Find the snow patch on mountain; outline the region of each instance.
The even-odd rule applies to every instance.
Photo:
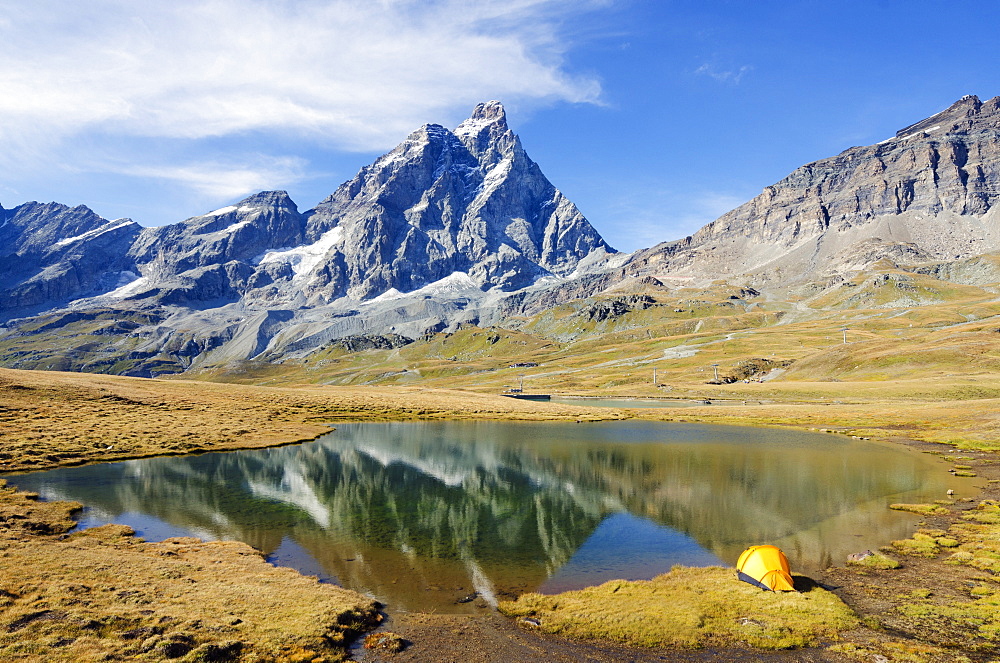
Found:
[[[141,291],[144,287],[150,283],[149,277],[143,277],[133,272],[119,272],[119,284],[117,288],[105,294],[104,296],[113,299],[124,299]]]
[[[233,205],[231,206],[227,206],[202,215],[201,218],[209,217],[220,216],[234,212],[240,212],[245,213],[255,211],[257,208],[249,206],[238,206]]]
[[[448,276],[413,291],[404,293],[393,287],[369,301],[376,302],[383,302],[410,296],[437,297],[459,296],[470,291],[481,292],[480,288],[467,272],[454,272]]]
[[[320,239],[310,245],[270,251],[257,258],[254,262],[259,265],[283,262],[290,265],[294,273],[293,280],[300,280],[304,278],[323,261],[328,252],[343,241],[343,228],[338,226],[323,234]]]
[[[62,247],[79,241],[93,238],[100,235],[128,225],[133,221],[126,219],[119,219],[109,223],[109,224],[72,237],[62,239],[54,243],[54,247]]]

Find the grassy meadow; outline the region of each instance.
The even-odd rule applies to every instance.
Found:
[[[0,473],[130,458],[269,446],[313,439],[338,421],[473,418],[578,421],[631,418],[790,427],[917,444],[951,462],[952,473],[982,479],[980,496],[896,507],[918,513],[923,523],[910,539],[888,542],[867,561],[838,564],[799,595],[772,595],[732,581],[732,569],[676,569],[649,582],[617,582],[552,597],[530,594],[502,605],[525,629],[572,638],[647,647],[744,651],[811,647],[842,660],[906,662],[1000,660],[1000,515],[1000,307],[992,287],[949,284],[926,276],[888,270],[810,293],[768,298],[720,283],[706,290],[657,289],[645,304],[609,318],[594,314],[600,300],[576,301],[493,328],[470,327],[431,335],[401,348],[352,352],[335,342],[300,360],[244,362],[153,380],[100,374],[0,369]],[[65,536],[75,504],[43,503],[8,488],[0,491],[0,622],[0,654],[31,660],[98,660],[124,655],[153,661],[179,651],[178,660],[295,661],[338,660],[348,637],[379,622],[370,600],[267,565],[247,546],[181,540],[150,544],[114,527]],[[643,398],[696,401],[695,407],[654,409],[589,407],[514,400],[497,395],[522,381],[527,392],[586,397]],[[7,339],[0,353],[29,352],[39,338]],[[93,329],[86,342],[100,343],[100,329]],[[80,339],[61,327],[67,345]]]

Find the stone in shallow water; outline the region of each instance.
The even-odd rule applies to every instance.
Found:
[[[364,642],[364,648],[382,650],[392,652],[400,652],[408,645],[407,641],[397,634],[392,632],[388,632],[372,633],[366,636]]]

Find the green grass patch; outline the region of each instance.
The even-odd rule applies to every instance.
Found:
[[[598,586],[551,596],[532,593],[500,604],[500,611],[512,617],[531,618],[541,631],[573,637],[614,641],[634,646],[694,648],[745,644],[764,649],[784,649],[811,646],[821,641],[836,638],[839,632],[859,625],[856,615],[833,594],[817,587],[801,592],[767,592],[737,580],[733,570],[718,567],[700,568],[675,567],[671,572],[648,581],[611,581]]]
[[[940,550],[936,537],[923,533],[919,532],[909,539],[892,541],[892,546],[901,553],[912,556],[927,557],[933,557],[937,555]]]
[[[916,504],[896,503],[890,505],[890,509],[909,512],[921,515],[943,515],[949,513],[948,509],[936,504]]]
[[[938,629],[950,622],[956,622],[961,626],[974,628],[982,638],[992,642],[1000,641],[1000,592],[981,593],[975,601],[940,605],[929,603],[910,603],[899,606],[900,612],[908,617],[934,624]]]

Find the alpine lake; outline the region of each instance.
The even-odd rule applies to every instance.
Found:
[[[948,489],[971,494],[974,480],[952,477],[941,459],[900,446],[837,435],[758,428],[632,421],[578,424],[483,421],[450,421],[429,423],[346,423],[313,442],[270,449],[144,459],[9,476],[10,483],[50,500],[76,500],[86,505],[80,516],[80,529],[114,522],[128,525],[148,541],[177,536],[244,541],[266,553],[269,560],[377,598],[392,610],[473,613],[524,592],[556,593],[619,578],[646,579],[667,572],[675,565],[732,565],[746,546],[769,542],[782,548],[797,574],[845,563],[845,556],[912,535],[918,517],[887,508],[894,502],[930,502],[944,497]]]

